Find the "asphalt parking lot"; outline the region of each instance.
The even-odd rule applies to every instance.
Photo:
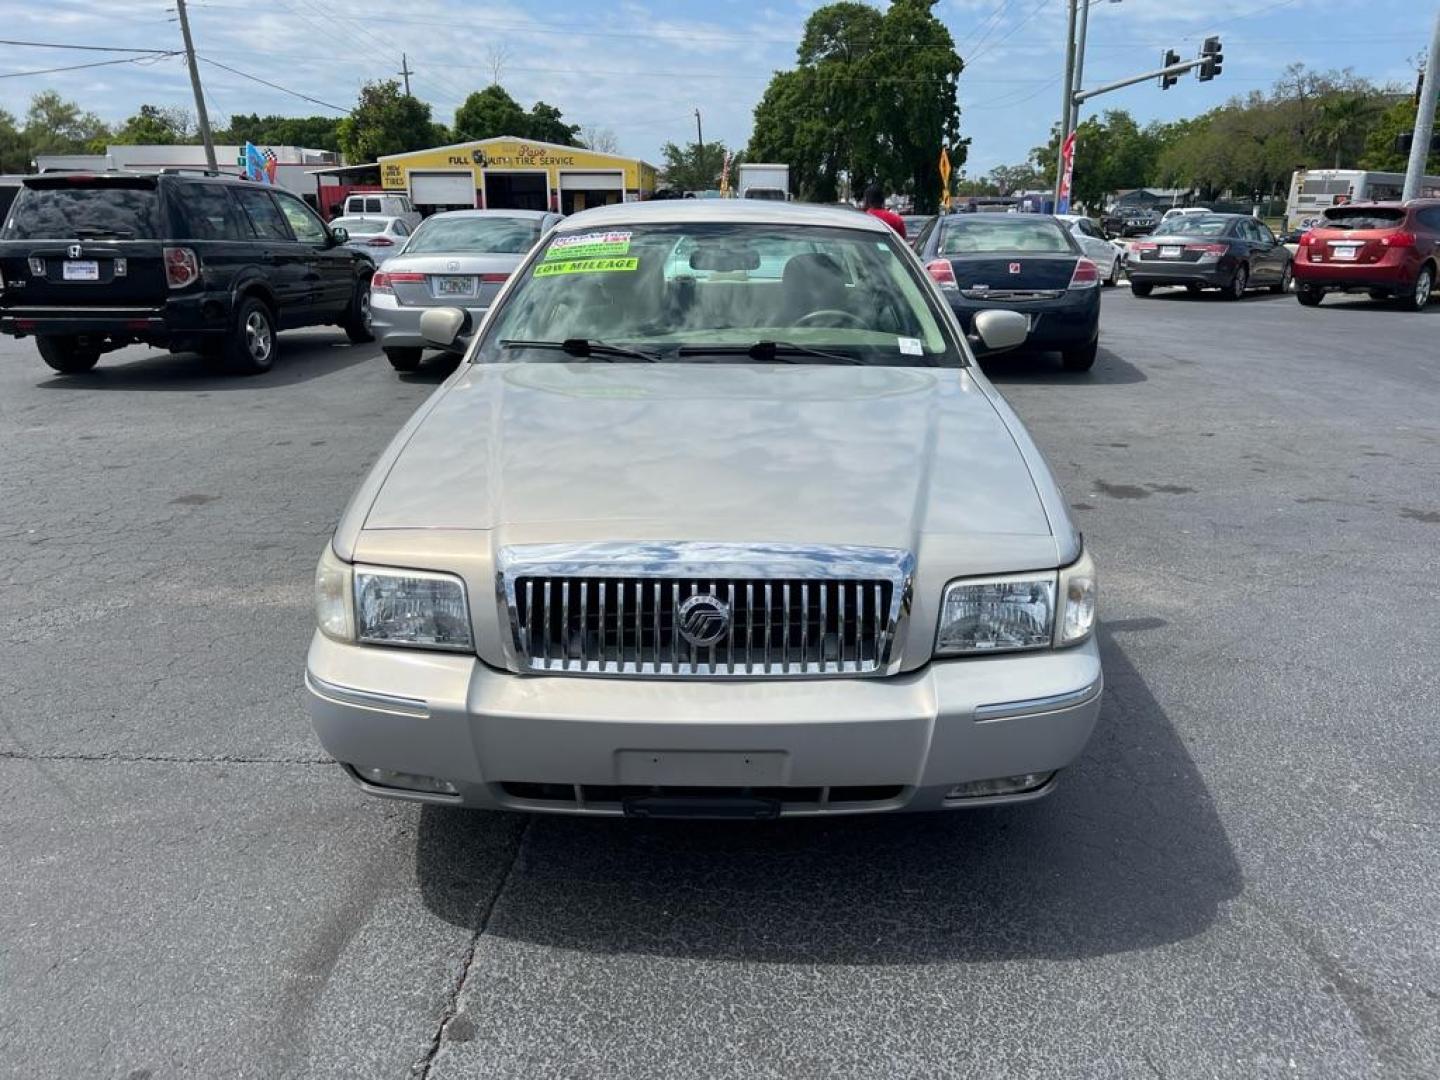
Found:
[[[51,377],[25,341],[0,343],[0,1073],[17,1077],[875,1077],[1432,1077],[1440,1074],[1440,751],[1440,303],[1421,316],[1350,298],[1303,310],[1292,297],[1135,299],[1122,289],[1104,294],[1101,360],[1088,376],[1062,374],[1057,358],[1010,357],[987,366],[1050,457],[1102,569],[1107,697],[1087,754],[1048,801],[1012,811],[733,826],[578,820],[439,811],[366,799],[321,755],[301,706],[314,560],[358,478],[444,371],[398,379],[374,347],[350,348],[331,330],[286,334],[275,371],[251,380],[213,377],[195,361],[132,348],[82,378]]]

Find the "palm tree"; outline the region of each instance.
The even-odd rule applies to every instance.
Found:
[[[1318,134],[1323,145],[1334,153],[1334,167],[1340,168],[1347,151],[1358,153],[1363,146],[1371,124],[1383,110],[1383,103],[1375,97],[1360,93],[1337,94],[1319,104],[1320,121]]]

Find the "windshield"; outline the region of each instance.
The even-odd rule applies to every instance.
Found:
[[[532,265],[521,270],[502,309],[492,319],[476,356],[480,362],[573,360],[578,341],[630,348],[629,356],[590,354],[594,360],[651,360],[696,362],[723,357],[727,362],[846,363],[906,365],[962,364],[964,355],[946,333],[928,286],[888,234],[846,228],[709,222],[638,226],[555,236]],[[505,343],[551,343],[550,350]],[[552,348],[560,342],[573,343],[569,353]]]
[[[3,235],[10,239],[62,239],[100,236],[124,239],[152,239],[159,236],[157,191],[153,185],[124,187],[113,185],[80,186],[68,183],[65,187],[25,187],[15,201]]]
[[[331,227],[343,227],[350,235],[369,234],[376,234],[384,231],[388,222],[384,219],[366,218],[352,218],[342,217],[331,222]]]
[[[1074,250],[1066,232],[1055,222],[1046,218],[1017,215],[1013,218],[985,220],[954,219],[946,221],[941,238],[939,253],[943,255],[1002,252],[1006,253],[1021,252],[1060,254],[1072,254]]]
[[[1167,235],[1188,236],[1217,237],[1226,234],[1231,220],[1223,217],[1196,215],[1186,215],[1172,218],[1165,226]]]
[[[1351,207],[1334,207],[1326,210],[1323,215],[1324,219],[1323,227],[1331,229],[1349,230],[1389,229],[1397,226],[1403,221],[1404,211],[1398,208]]]
[[[428,253],[477,253],[524,254],[540,239],[542,219],[473,215],[467,214],[462,216],[437,216],[428,219],[421,224],[406,247],[405,254]]]

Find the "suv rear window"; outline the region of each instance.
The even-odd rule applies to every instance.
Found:
[[[228,189],[219,184],[176,184],[171,190],[186,227],[186,237],[196,240],[229,240],[252,239],[252,232],[242,217]]]
[[[1324,221],[1322,227],[1343,230],[1362,230],[1395,228],[1400,225],[1404,217],[1404,210],[1399,208],[1353,207],[1332,207],[1324,211]]]
[[[122,186],[111,184],[89,186],[68,183],[62,186],[25,187],[14,202],[3,235],[8,239],[79,239],[89,237],[128,239],[154,239],[160,237],[157,191],[153,185]]]

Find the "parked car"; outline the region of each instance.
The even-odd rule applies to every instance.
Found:
[[[444,805],[631,817],[755,818],[971,807],[1039,799],[1082,750],[1096,721],[1102,688],[1094,565],[1044,459],[1010,407],[975,365],[959,325],[907,246],[877,218],[826,207],[743,200],[678,200],[598,207],[570,217],[522,263],[478,332],[462,308],[427,310],[424,330],[442,348],[472,332],[465,361],[378,458],[322,553],[316,575],[317,628],[306,659],[306,703],[321,744],[368,793]],[[1024,318],[998,309],[978,315],[974,332],[998,348],[1024,340]]]
[[[331,222],[331,229],[343,228],[348,235],[347,246],[365,252],[377,265],[382,264],[400,250],[413,232],[402,217],[339,217]]]
[[[1117,281],[1126,256],[1125,248],[1105,237],[1101,229],[1089,218],[1082,215],[1058,214],[1055,218],[1062,222],[1085,254],[1099,267],[1104,285],[1113,287]]]
[[[1293,257],[1264,223],[1247,215],[1225,214],[1196,214],[1173,219],[1163,232],[1132,244],[1126,271],[1136,297],[1148,297],[1156,286],[1185,286],[1193,295],[1205,288],[1220,288],[1228,299],[1241,299],[1249,289],[1264,287],[1277,294],[1287,290],[1291,282]]]
[[[1317,306],[1328,291],[1364,291],[1377,300],[1395,299],[1407,310],[1420,311],[1430,302],[1440,270],[1440,199],[1416,199],[1401,205],[1392,203],[1350,204],[1325,209],[1322,221],[1302,236],[1295,263],[1297,298],[1305,306]]]
[[[1049,214],[969,213],[943,216],[917,240],[917,250],[927,270],[968,332],[977,313],[997,308],[1017,311],[1027,316],[1031,348],[1060,351],[1065,369],[1084,372],[1094,365],[1098,348],[1101,269],[1085,255],[1076,239],[1062,223]]]
[[[907,213],[900,215],[905,226],[906,236],[910,238],[916,238],[936,215],[920,215]]]
[[[1166,230],[1177,220],[1193,216],[1210,214],[1214,211],[1207,207],[1171,207],[1162,214],[1155,230],[1157,233]]]
[[[215,357],[236,373],[263,373],[275,363],[277,330],[320,324],[341,325],[353,342],[370,341],[369,290],[372,259],[345,246],[347,234],[329,228],[298,196],[231,177],[184,173],[145,174],[116,172],[99,174],[45,174],[27,178],[0,235],[0,333],[35,338],[42,359],[56,371],[73,374],[90,370],[104,353],[136,343]]]
[[[432,215],[416,230],[401,253],[391,258],[373,278],[371,307],[374,331],[391,365],[398,371],[413,371],[421,364],[425,340],[420,329],[421,314],[429,308],[462,305],[476,326],[510,274],[546,231],[562,220],[560,214],[525,210],[461,210]]]
[[[421,224],[422,216],[414,207],[408,195],[403,193],[360,193],[347,196],[344,203],[342,216],[400,217],[412,231]]]
[[[1102,215],[1101,222],[1102,229],[1108,237],[1127,237],[1148,234],[1159,224],[1159,215],[1149,208],[1129,206],[1121,206],[1113,208]]]

